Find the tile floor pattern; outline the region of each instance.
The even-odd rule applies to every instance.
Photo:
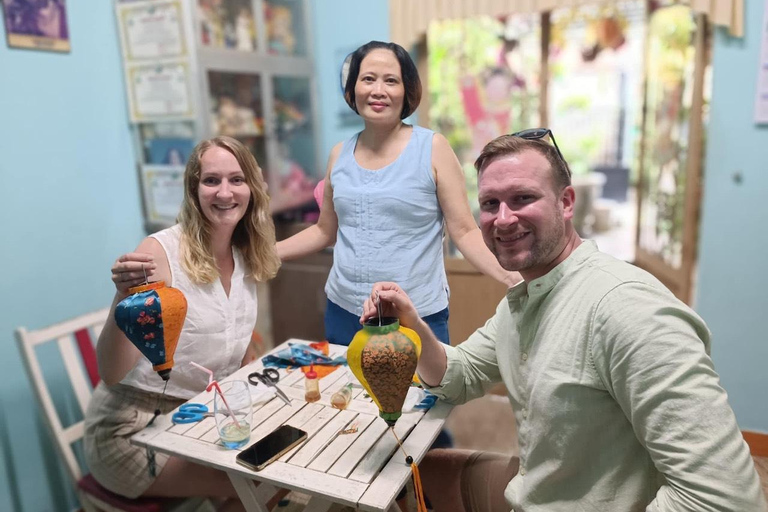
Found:
[[[505,396],[490,394],[484,397],[454,408],[446,424],[454,439],[455,446],[460,448],[489,450],[512,454],[517,453],[516,429],[511,407]],[[300,512],[310,497],[293,492],[289,496],[285,503],[273,510],[279,512]],[[755,457],[755,464],[761,479],[763,489],[768,500],[768,457]],[[412,488],[409,484],[409,499],[411,512],[416,510]],[[339,506],[331,508],[331,512],[353,512],[352,508]],[[507,430],[498,428],[499,425],[509,425]]]

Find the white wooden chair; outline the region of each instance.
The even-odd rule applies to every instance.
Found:
[[[69,426],[63,426],[55,407],[35,349],[43,344],[55,341],[58,346],[64,365],[81,411],[84,417],[94,387],[99,381],[95,351],[91,340],[100,334],[109,312],[107,308],[38,330],[28,330],[22,326],[16,329],[15,333],[23,361],[45,420],[60,456],[65,462],[67,471],[74,485],[83,508],[88,512],[103,511],[140,512],[159,512],[183,505],[193,509],[199,502],[153,498],[128,499],[113,493],[104,488],[89,474],[84,475],[72,446],[84,436],[84,419]]]

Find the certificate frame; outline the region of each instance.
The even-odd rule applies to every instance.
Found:
[[[125,63],[140,61],[177,58],[186,57],[188,52],[187,41],[184,31],[183,7],[179,0],[154,0],[120,4],[116,6],[117,10],[118,24]]]
[[[183,180],[185,166],[157,165],[141,165],[141,171],[145,202],[145,213],[147,222],[154,225],[162,225],[167,226],[175,223],[182,204],[184,191]]]
[[[177,60],[173,61],[151,62],[126,66],[126,82],[128,93],[130,119],[133,123],[193,118],[195,114],[192,97],[190,66],[187,60]]]

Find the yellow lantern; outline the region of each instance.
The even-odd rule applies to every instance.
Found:
[[[368,320],[360,331],[356,333],[348,349],[347,356],[349,367],[379,408],[381,417],[392,427],[402,413],[402,407],[413,378],[421,351],[421,340],[414,330],[400,326],[399,319],[392,317],[376,317]]]

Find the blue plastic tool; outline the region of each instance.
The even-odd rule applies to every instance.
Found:
[[[213,416],[213,413],[209,412],[208,408],[206,405],[198,403],[187,403],[180,406],[178,412],[174,413],[171,419],[174,424],[181,424],[192,423],[200,421],[207,417]]]

